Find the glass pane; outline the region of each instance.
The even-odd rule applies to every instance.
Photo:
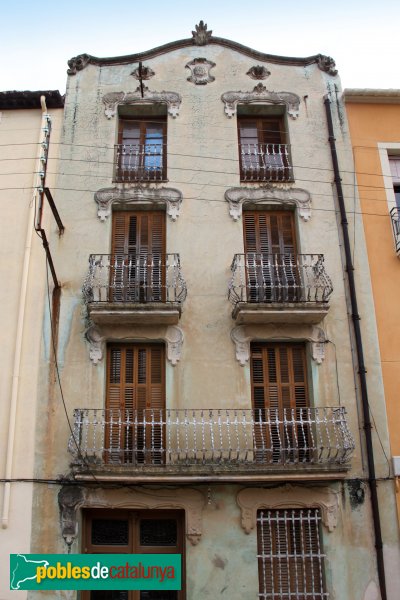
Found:
[[[145,137],[145,146],[144,150],[145,154],[144,159],[144,167],[149,170],[162,169],[163,140],[163,127],[159,125],[147,125]]]
[[[129,144],[138,145],[140,138],[140,128],[138,123],[131,122],[133,123],[126,122],[123,127],[122,142],[124,144]]]
[[[93,519],[92,524],[92,532],[91,541],[93,545],[127,545],[129,542],[129,531],[128,520],[106,519]]]
[[[396,203],[397,208],[400,208],[400,186],[394,186],[394,191],[395,195]]]
[[[171,591],[162,590],[158,591],[140,591],[140,600],[178,600],[178,591]]]
[[[145,546],[176,546],[177,542],[177,523],[175,519],[143,519],[140,523],[140,545]]]

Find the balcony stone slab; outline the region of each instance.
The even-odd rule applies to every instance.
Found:
[[[294,303],[256,303],[238,302],[235,306],[232,312],[232,317],[238,325],[243,324],[318,324],[328,315],[329,303],[298,302]]]
[[[149,325],[176,325],[179,321],[181,314],[181,303],[177,302],[166,303],[158,302],[144,303],[122,302],[90,302],[88,305],[88,310],[91,321],[98,325],[111,325],[126,324]]]

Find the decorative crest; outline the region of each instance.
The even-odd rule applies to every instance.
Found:
[[[210,69],[216,66],[217,64],[204,58],[197,58],[184,65],[191,70],[191,75],[186,79],[191,82],[197,85],[204,85],[215,80],[215,77],[209,74]]]
[[[318,60],[318,65],[319,69],[333,76],[337,75],[338,71],[336,68],[336,65],[334,60],[332,57],[323,55],[319,55]]]
[[[229,118],[233,117],[236,112],[237,103],[243,104],[247,104],[263,102],[271,104],[286,105],[288,114],[291,118],[296,119],[299,113],[300,99],[296,94],[284,91],[280,92],[268,91],[264,85],[260,82],[252,91],[245,92],[239,91],[230,91],[222,94],[221,99],[225,105],[225,113]]]
[[[207,31],[207,24],[204,24],[203,20],[201,20],[198,25],[195,25],[195,30],[197,31],[192,31],[193,40],[195,44],[200,46],[205,45],[211,40],[212,34],[212,30]]]
[[[90,58],[88,54],[82,54],[72,58],[68,61],[69,70],[68,68],[67,73],[70,75],[75,75],[77,71],[83,70],[89,62]]]
[[[257,65],[255,65],[248,70],[246,74],[253,79],[258,80],[262,80],[267,78],[271,73],[265,66]]]
[[[142,66],[141,73],[141,79],[144,80],[148,80],[152,78],[155,74],[155,73],[150,67],[146,66]],[[135,79],[140,80],[140,70],[138,66],[131,74]]]

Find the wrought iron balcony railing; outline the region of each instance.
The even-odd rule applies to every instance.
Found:
[[[114,180],[118,182],[157,181],[162,181],[166,180],[166,144],[160,141],[158,143],[132,144],[119,144],[114,146]]]
[[[293,170],[290,159],[289,150],[289,145],[285,144],[261,143],[239,143],[240,159],[241,181],[289,181],[293,179]]]
[[[400,209],[399,207],[395,207],[391,209],[390,213],[393,231],[394,236],[396,253],[400,255]]]
[[[187,294],[186,284],[182,276],[179,254],[137,254],[117,254],[113,255],[103,254],[92,254],[89,258],[89,270],[83,286],[83,292],[86,302],[120,302],[137,303],[160,302],[164,303],[177,302],[183,302]]]
[[[301,465],[339,466],[348,463],[354,449],[354,441],[347,425],[345,408],[327,408],[261,409],[165,409],[127,410],[75,409],[74,414],[74,429],[68,446],[77,465],[117,466],[136,467],[154,466],[183,467],[191,465],[222,465],[226,468],[252,465],[256,468],[303,464]]]
[[[260,303],[327,302],[333,290],[332,283],[324,268],[324,256],[320,254],[275,254],[251,253],[235,254],[231,267],[232,275],[229,285],[229,298],[234,305],[240,302]]]

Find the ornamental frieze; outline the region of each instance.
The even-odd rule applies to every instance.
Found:
[[[244,92],[240,91],[230,91],[222,94],[221,99],[225,105],[225,112],[229,118],[233,117],[236,112],[237,103],[243,104],[264,103],[282,105],[286,105],[288,114],[291,118],[295,119],[299,116],[300,97],[293,93],[283,91],[281,92],[269,91],[261,82],[251,91]]]
[[[139,86],[134,92],[112,92],[104,95],[102,100],[105,107],[105,114],[108,119],[110,119],[116,115],[117,107],[121,105],[148,104],[157,103],[166,104],[168,113],[174,118],[178,116],[182,99],[179,93],[167,91],[156,92],[158,91],[150,91],[145,85],[143,88],[143,95]]]

